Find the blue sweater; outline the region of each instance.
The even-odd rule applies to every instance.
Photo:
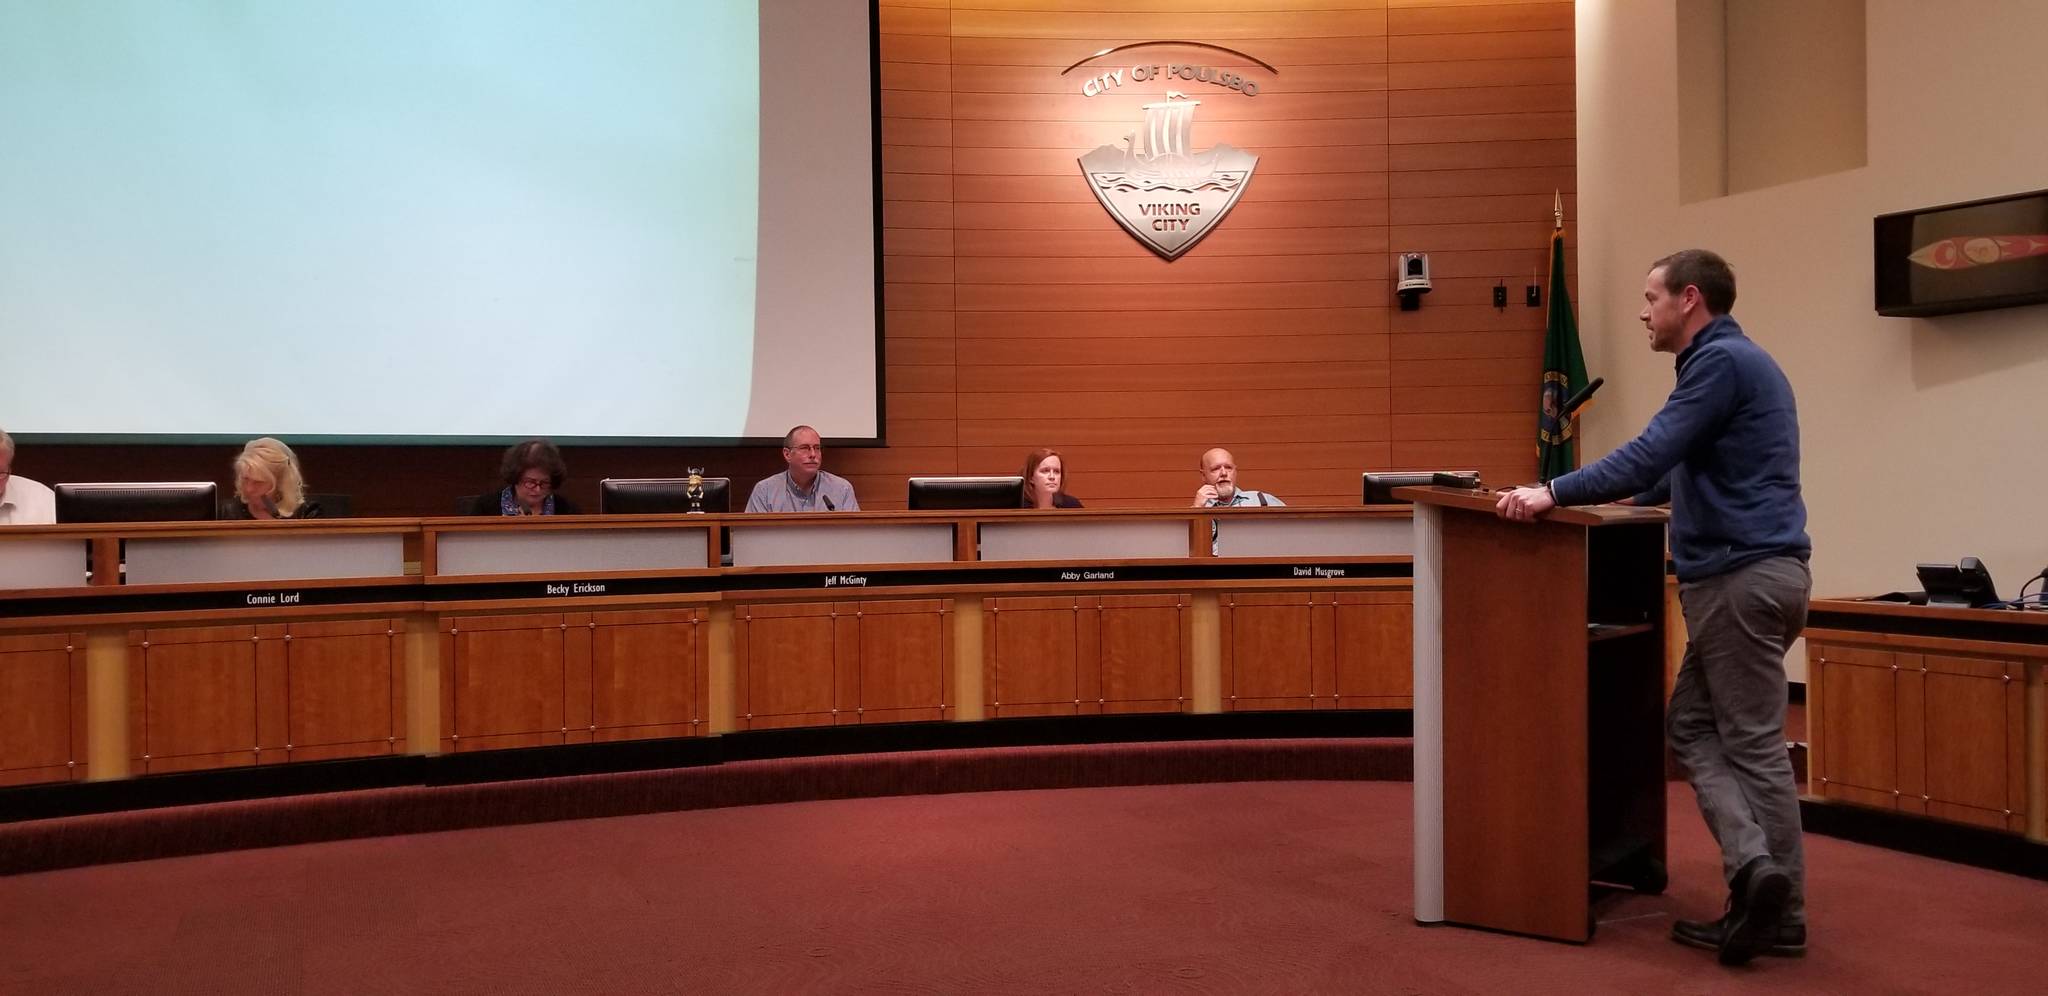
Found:
[[[1671,504],[1671,549],[1680,581],[1707,579],[1769,556],[1792,555],[1806,560],[1811,550],[1799,477],[1800,445],[1795,400],[1787,378],[1769,355],[1745,335],[1735,320],[1725,315],[1714,318],[1676,359],[1677,382],[1667,401],[1640,435],[1591,465],[1554,479],[1551,490],[1561,505],[1587,505],[1633,497],[1638,504]]]

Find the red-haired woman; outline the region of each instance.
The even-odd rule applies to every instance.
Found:
[[[1082,508],[1082,502],[1067,494],[1064,489],[1065,480],[1063,459],[1057,451],[1046,448],[1031,451],[1024,464],[1021,506],[1027,508]]]

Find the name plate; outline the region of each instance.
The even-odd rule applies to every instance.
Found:
[[[395,533],[294,535],[281,531],[239,530],[212,536],[128,539],[126,557],[127,585],[393,577],[404,575],[402,535]]]
[[[86,585],[86,542],[78,539],[41,539],[0,542],[0,590],[15,590],[76,587]]]
[[[985,561],[1028,561],[1059,560],[1077,562],[1109,560],[1186,558],[1189,554],[1189,530],[1183,521],[1130,520],[1126,521],[991,521],[980,524],[980,560]]]
[[[819,525],[779,524],[733,525],[731,547],[734,567],[914,563],[940,563],[953,561],[953,524],[935,523]]]
[[[442,576],[517,574],[561,575],[598,572],[702,569],[708,566],[708,528],[669,528],[661,529],[497,529],[486,531],[455,531],[439,533],[436,543],[436,574]]]
[[[1351,518],[1265,517],[1253,514],[1237,514],[1217,517],[1216,555],[1220,557],[1311,558],[1362,556],[1411,556],[1414,544],[1412,522],[1405,518]]]

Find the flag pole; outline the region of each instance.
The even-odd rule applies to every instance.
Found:
[[[1563,411],[1563,402],[1574,395],[1588,383],[1565,276],[1563,209],[1561,189],[1553,189],[1553,231],[1550,238],[1549,312],[1545,324],[1544,360],[1538,423],[1538,446],[1539,480],[1547,481],[1578,467],[1574,413]]]

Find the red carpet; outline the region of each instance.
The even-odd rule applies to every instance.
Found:
[[[1671,917],[1719,910],[1717,861],[1684,786],[1672,786],[1672,893],[1663,897],[1620,897],[1605,908],[1596,941],[1584,948],[1447,927],[1419,928],[1409,920],[1409,785],[1393,781],[1296,781],[927,795],[754,806],[355,840],[0,878],[0,993],[1045,993],[1847,993],[2040,993],[2048,990],[2048,884],[1819,837],[1808,837],[1814,952],[1803,961],[1769,959],[1737,971],[1664,939]]]
[[[858,797],[1055,788],[1278,780],[1410,779],[1413,753],[1407,739],[1301,738],[962,749],[806,757],[576,776],[436,786],[410,786],[138,810],[69,818],[0,823],[0,875],[251,848],[552,821]]]

